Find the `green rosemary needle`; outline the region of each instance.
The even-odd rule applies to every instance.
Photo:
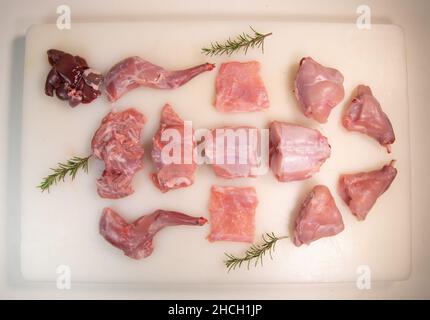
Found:
[[[69,175],[73,181],[76,176],[77,172],[82,168],[88,174],[88,165],[91,155],[84,158],[78,157],[74,157],[70,159],[65,163],[58,163],[58,168],[51,168],[52,173],[44,178],[38,187],[42,191],[49,191],[51,186],[56,185],[60,181],[64,181],[66,176]]]
[[[262,266],[263,264],[263,258],[268,251],[269,255],[272,260],[272,252],[274,252],[276,242],[282,239],[288,238],[288,236],[277,237],[274,233],[267,233],[262,236],[263,243],[259,244],[253,244],[245,253],[244,257],[238,257],[231,254],[225,253],[227,258],[224,262],[226,267],[227,267],[228,271],[236,269],[241,267],[243,263],[247,264],[247,268],[249,269],[251,262],[254,261],[254,266],[257,266],[259,261]]]
[[[253,32],[251,35],[246,33],[245,32],[239,35],[234,39],[229,38],[225,43],[213,42],[210,47],[202,48],[202,53],[212,56],[217,55],[221,55],[225,54],[230,55],[241,50],[242,49],[246,55],[249,48],[260,48],[264,54],[264,41],[266,37],[272,35],[272,33],[263,34],[258,32],[250,26],[250,27]]]

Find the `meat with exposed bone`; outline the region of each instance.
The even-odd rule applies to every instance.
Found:
[[[395,140],[394,130],[388,117],[383,111],[379,102],[373,95],[370,87],[363,85],[359,85],[357,88],[357,94],[348,107],[343,115],[342,122],[345,128],[350,131],[355,131],[363,133],[375,139],[391,153],[391,145]]]
[[[283,182],[307,179],[320,170],[321,166],[331,154],[331,149],[326,137],[321,134],[318,130],[312,129],[297,125],[278,121],[275,121],[270,124],[270,167],[278,180]]]
[[[194,154],[195,142],[192,127],[187,133],[184,127],[184,122],[168,103],[163,108],[161,113],[160,126],[157,132],[153,138],[153,145],[151,154],[154,164],[156,172],[151,175],[153,182],[162,192],[166,192],[170,190],[190,186],[194,180],[194,173],[196,169],[196,164],[193,158]],[[163,159],[163,152],[175,153],[175,149],[179,151],[176,156],[178,159],[174,158],[175,154],[169,156],[169,159]],[[163,135],[169,133],[168,130],[173,130],[172,135],[168,139],[163,139]],[[165,153],[164,157],[168,157]]]
[[[344,201],[358,220],[364,220],[378,199],[390,186],[397,174],[397,170],[394,166],[395,161],[391,161],[389,164],[385,165],[380,169],[368,172],[363,172],[352,174],[347,174],[341,175],[339,179],[338,190],[339,194]]]

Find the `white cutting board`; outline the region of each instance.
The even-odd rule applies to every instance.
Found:
[[[26,44],[22,155],[22,223],[21,268],[24,279],[39,281],[56,281],[56,267],[64,265],[70,266],[72,281],[87,282],[155,284],[189,283],[194,284],[356,281],[358,266],[369,266],[373,280],[398,280],[408,278],[411,269],[410,228],[411,210],[407,81],[404,40],[402,30],[392,25],[373,25],[371,30],[358,30],[354,24],[288,23],[280,21],[170,21],[166,20],[137,23],[73,24],[71,30],[60,31],[53,25],[34,26],[28,31]],[[90,141],[101,119],[112,107],[104,96],[91,104],[71,108],[65,103],[44,95],[44,82],[49,69],[46,52],[50,47],[83,56],[92,67],[104,72],[121,59],[134,54],[169,69],[179,69],[209,61],[219,65],[225,61],[254,59],[261,62],[261,74],[268,91],[271,105],[267,111],[245,114],[221,114],[213,106],[215,77],[219,69],[200,75],[178,90],[166,91],[141,88],[127,94],[114,105],[118,111],[131,106],[144,113],[148,120],[143,132],[143,142],[146,150],[145,167],[134,179],[135,194],[120,200],[108,200],[97,197],[95,181],[104,168],[101,161],[91,160],[89,174],[80,173],[74,182],[67,181],[42,194],[36,187],[54,165],[75,155],[84,156],[90,154]],[[270,173],[255,179],[224,180],[215,177],[209,166],[199,166],[193,186],[163,194],[155,188],[149,178],[152,166],[149,156],[152,137],[158,126],[160,109],[168,101],[184,120],[192,120],[195,128],[213,128],[226,125],[252,125],[263,128],[272,120],[290,121],[319,129],[328,138],[332,148],[332,155],[313,178],[303,182],[279,183]],[[264,267],[237,270],[227,273],[223,264],[224,252],[240,254],[246,250],[247,244],[223,242],[209,243],[206,239],[210,227],[173,227],[162,230],[154,240],[155,251],[149,258],[138,261],[130,259],[105,241],[98,233],[98,222],[103,208],[109,205],[131,221],[158,208],[176,210],[207,217],[210,185],[255,185],[260,203],[256,212],[256,241],[260,241],[260,234],[272,231],[280,235],[289,234],[301,201],[312,186],[319,183],[328,185],[344,218],[345,230],[337,236],[320,240],[309,246],[296,247],[287,239],[277,245],[273,261],[266,257]],[[304,56],[311,56],[322,64],[339,69],[344,75],[346,96],[343,102],[333,110],[327,124],[321,125],[302,116],[291,89],[299,60]],[[373,140],[362,134],[346,132],[340,124],[340,115],[359,83],[370,85],[392,122],[397,137],[391,156]],[[340,173],[362,171],[379,168],[392,159],[397,159],[398,175],[391,187],[378,201],[365,222],[357,222],[336,193],[336,182]],[[258,50],[250,50],[247,56],[236,54],[230,57],[206,57],[199,52],[202,47],[248,30],[249,24],[262,33],[273,32],[273,36],[266,39],[264,55]]]

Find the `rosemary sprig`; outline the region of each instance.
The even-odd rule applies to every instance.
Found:
[[[251,262],[254,261],[254,266],[257,267],[259,260],[261,265],[263,265],[263,258],[268,251],[271,259],[273,259],[272,254],[274,251],[276,242],[282,239],[288,238],[288,236],[277,237],[274,233],[267,233],[262,236],[263,243],[259,244],[253,244],[245,253],[244,257],[238,257],[232,254],[225,253],[227,258],[224,262],[226,267],[227,267],[228,271],[236,269],[241,267],[243,263],[247,263],[247,268],[249,269]]]
[[[78,157],[74,157],[70,159],[65,163],[58,163],[58,168],[50,168],[53,172],[49,175],[44,178],[38,187],[42,192],[46,190],[49,192],[51,186],[56,185],[60,181],[64,181],[66,176],[69,175],[73,181],[76,176],[77,172],[82,168],[88,174],[88,163],[91,155],[84,158]]]
[[[210,48],[202,48],[202,53],[212,56],[225,54],[229,55],[242,49],[246,55],[249,48],[260,48],[264,54],[264,41],[266,37],[272,35],[272,33],[263,34],[258,32],[250,26],[250,27],[253,32],[251,35],[244,32],[238,36],[234,39],[229,38],[225,43],[212,42]]]

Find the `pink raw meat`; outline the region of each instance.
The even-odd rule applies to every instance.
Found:
[[[240,127],[225,127],[212,130],[212,141],[208,140],[205,145],[205,149],[206,155],[212,165],[214,171],[217,176],[229,179],[243,177],[255,177],[258,168],[260,164],[260,134],[257,128],[242,126]]]
[[[344,226],[341,214],[337,207],[333,198],[328,188],[323,185],[316,185],[307,196],[302,205],[298,216],[296,220],[293,243],[297,246],[304,244],[308,244],[321,238],[335,235],[344,230]]]
[[[219,111],[226,112],[245,112],[258,111],[269,108],[269,101],[267,92],[263,82],[259,74],[260,64],[256,61],[244,62],[246,63],[234,62],[223,63],[216,78],[216,97],[215,106]]]
[[[328,117],[332,109],[344,99],[344,89],[343,85],[344,77],[338,70],[331,68],[324,67],[308,56],[300,61],[300,65],[295,82],[295,95],[302,110],[306,117],[310,117],[321,123],[327,122]]]
[[[99,195],[104,198],[116,199],[124,197],[133,193],[134,191],[131,184],[134,174],[143,167],[143,157],[144,151],[143,147],[140,143],[140,137],[142,129],[146,121],[144,115],[132,108],[120,112],[111,112],[103,118],[100,126],[94,136],[91,143],[94,156],[99,159],[105,161],[105,169],[102,175],[97,181],[97,190]]]
[[[364,220],[376,201],[390,186],[397,174],[397,171],[394,167],[394,161],[391,161],[389,164],[378,170],[353,174],[345,174],[340,176],[339,181],[339,189],[338,187],[339,194],[348,206],[353,214],[357,217],[358,220]]]
[[[270,167],[278,180],[283,182],[306,179],[310,177],[315,173],[319,171],[320,167],[331,154],[331,150],[327,140],[318,130],[308,128],[297,125],[276,121],[270,123]]]
[[[346,110],[343,117],[342,122],[345,128],[350,131],[355,131],[363,133],[373,138],[386,148],[389,153],[391,152],[391,144],[395,142],[395,137],[392,125],[387,115],[383,111],[380,104],[373,95],[370,87],[362,85],[357,86],[357,96],[352,101]]]
[[[157,210],[153,213],[141,217],[132,223],[127,223],[120,215],[110,208],[105,208],[99,223],[99,230],[101,235],[110,243],[114,246],[122,250],[126,256],[135,259],[141,259],[147,257],[153,253],[153,238],[157,232],[167,226],[186,225],[202,226],[208,221],[202,217],[193,217],[179,212],[162,210]]]
[[[187,132],[184,131],[184,122],[168,103],[163,108],[161,114],[160,126],[157,132],[153,138],[153,146],[151,154],[156,171],[151,177],[154,183],[162,192],[166,192],[172,189],[186,187],[192,184],[194,180],[194,173],[196,169],[196,165],[194,160],[195,142],[193,135],[193,131]],[[177,163],[164,163],[162,155],[162,151],[168,143],[173,148],[179,148],[181,152]],[[171,137],[169,141],[162,141],[162,135],[167,130],[176,130],[180,136],[180,140],[173,142]],[[190,155],[187,158],[186,154]]]
[[[106,75],[104,82],[105,86],[105,90],[109,100],[113,102],[117,100],[126,93],[131,90],[141,86],[159,89],[175,89],[183,85],[199,74],[213,69],[216,65],[207,63],[183,70],[173,71],[166,70],[159,66],[153,64],[139,57],[135,56],[124,59],[111,68]]]
[[[211,231],[208,237],[208,241],[225,241],[248,242],[252,242],[254,237],[255,229],[255,210],[258,204],[257,194],[253,187],[212,186],[211,191],[211,195],[209,208],[210,214]]]

